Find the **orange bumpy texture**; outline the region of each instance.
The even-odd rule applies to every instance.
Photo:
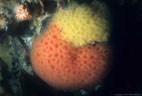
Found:
[[[31,51],[31,59],[32,65],[35,71],[42,80],[43,80],[53,87],[61,89],[71,89],[71,90],[75,89],[79,89],[94,85],[100,83],[103,79],[108,68],[108,64],[107,63],[109,59],[109,47],[108,47],[104,44],[89,45],[77,48],[78,47],[75,47],[71,44],[62,39],[59,33],[63,31],[54,24],[54,25],[50,25],[48,29],[44,33],[39,36],[33,45],[33,47]]]

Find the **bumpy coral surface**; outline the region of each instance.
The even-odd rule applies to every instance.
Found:
[[[68,8],[64,9],[59,9],[55,14],[53,18],[52,22],[57,24],[57,26],[61,27],[63,31],[61,34],[64,39],[68,42],[69,42],[78,47],[79,46],[81,46],[94,43],[95,42],[107,42],[110,33],[108,32],[110,31],[108,15],[109,13],[107,7],[103,4],[99,3],[95,3],[92,8],[86,5],[79,5],[75,3],[72,3]]]
[[[33,47],[31,51],[31,60],[33,67],[35,71],[41,79],[48,83],[50,85],[56,88],[63,89],[78,89],[94,85],[100,83],[103,79],[108,68],[109,64],[108,65],[109,53],[109,47],[106,46],[108,45],[103,44],[89,45],[77,48],[72,44],[63,39],[60,33],[64,31],[56,25],[54,24],[55,25],[50,25],[46,31],[45,29],[45,33],[41,34],[37,39],[33,45]]]
[[[20,21],[26,20],[31,18],[32,16],[30,13],[29,9],[24,5],[20,4],[22,5],[18,5],[16,8],[16,19]]]

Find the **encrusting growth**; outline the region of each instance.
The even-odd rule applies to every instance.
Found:
[[[33,67],[36,73],[46,82],[50,85],[57,88],[62,89],[78,89],[96,84],[101,81],[104,76],[105,72],[106,71],[107,71],[108,64],[105,62],[108,62],[109,54],[109,47],[108,47],[104,44],[88,45],[84,47],[77,48],[72,45],[64,40],[61,39],[61,37],[58,33],[63,32],[55,25],[51,25],[49,30],[38,37],[33,46],[31,53],[31,59]]]
[[[63,38],[77,47],[82,46],[89,44],[93,44],[95,42],[107,42],[110,32],[109,33],[110,29],[110,22],[107,14],[109,14],[107,9],[105,5],[103,4],[93,5],[93,8],[90,7],[86,5],[79,5],[75,3],[69,5],[69,7],[65,9],[59,9],[52,19],[53,23],[56,22],[57,26],[59,26],[63,31],[61,34]],[[100,8],[100,7],[104,7],[105,8]]]
[[[51,21],[47,29],[37,38],[33,44],[33,46],[31,52],[31,59],[32,65],[36,73],[40,78],[53,87],[60,89],[74,90],[88,87],[99,84],[103,80],[107,73],[108,69],[110,65],[109,63],[110,57],[110,48],[107,43],[109,34],[109,29],[107,25],[109,22],[105,17],[105,15],[102,19],[98,14],[100,13],[95,14],[94,14],[92,10],[89,6],[85,5],[77,5],[76,3],[72,3],[67,9],[60,9],[56,12]],[[103,12],[99,14],[101,14],[102,16]]]

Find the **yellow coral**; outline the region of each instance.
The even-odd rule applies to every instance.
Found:
[[[103,4],[99,3],[94,3],[92,8],[86,5],[79,5],[75,3],[74,3],[70,5],[69,6],[69,7],[65,9],[59,9],[58,12],[56,12],[53,18],[53,22],[57,24],[63,30],[61,34],[62,37],[69,42],[78,47],[79,46],[81,46],[94,43],[95,42],[107,42],[109,34],[110,29],[109,25],[108,15],[108,11],[107,7]]]

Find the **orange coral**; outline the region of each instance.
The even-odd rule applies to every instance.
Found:
[[[78,89],[90,86],[96,84],[97,84],[102,81],[105,73],[106,73],[108,65],[109,53],[109,48],[104,44],[89,45],[77,48],[75,47],[71,44],[63,40],[59,34],[62,30],[55,25],[50,25],[48,29],[43,34],[39,36],[33,45],[33,47],[31,51],[31,59],[32,65],[35,71],[38,75],[42,79],[50,85],[56,88],[65,89]]]

